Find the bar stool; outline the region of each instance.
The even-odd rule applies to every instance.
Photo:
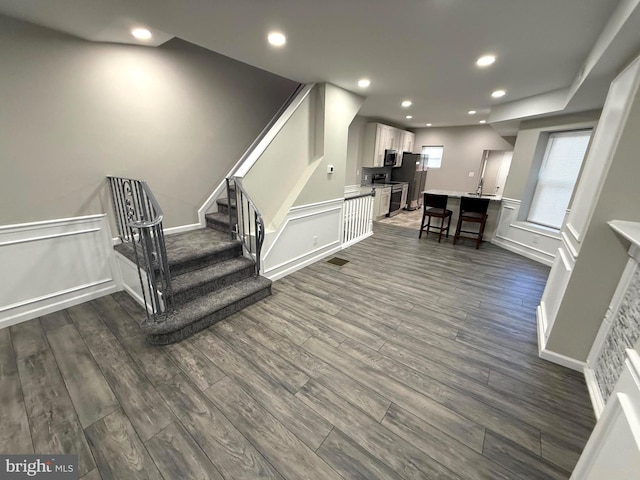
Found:
[[[476,249],[478,249],[483,239],[483,235],[486,223],[488,217],[487,212],[490,200],[491,199],[485,198],[466,197],[462,196],[460,204],[460,211],[456,230],[453,241],[454,245],[461,236],[461,232],[474,236],[462,238],[472,238],[476,239]],[[480,223],[479,231],[466,231],[461,229],[463,222]]]
[[[419,234],[420,239],[423,231],[426,231],[428,236],[429,231],[434,230],[439,232],[438,242],[441,242],[442,233],[446,231],[446,237],[448,238],[452,215],[452,211],[446,209],[448,199],[448,195],[429,194],[424,192],[423,197],[423,214],[421,224],[421,228]],[[440,226],[431,226],[431,221],[432,217],[440,218]],[[425,218],[428,217],[428,221],[425,226]],[[447,223],[445,227],[445,220],[447,220]]]

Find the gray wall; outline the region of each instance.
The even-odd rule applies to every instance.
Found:
[[[346,169],[348,160],[349,127],[364,101],[363,97],[330,84],[324,84],[324,98],[322,138],[316,139],[322,142],[323,157],[302,191],[293,204],[299,206],[343,197],[347,174]],[[334,174],[328,174],[326,168],[330,165],[334,165]]]
[[[349,125],[345,180],[345,185],[360,185],[361,181],[360,173],[361,167],[361,159],[363,148],[366,124],[371,122],[369,118],[357,115]]]
[[[424,146],[444,145],[444,151],[441,169],[430,169],[427,176],[426,188],[468,192],[476,190],[483,152],[483,150],[511,150],[514,146],[494,131],[492,127],[485,125],[474,126],[431,128],[417,129],[414,147],[414,152],[420,152]],[[469,172],[474,172],[474,177],[469,177]]]
[[[521,124],[515,144],[511,167],[504,191],[504,196],[512,199],[523,200],[532,196],[537,178],[537,172],[546,148],[546,143],[549,133],[584,128],[594,127],[602,111],[596,110],[575,114],[559,116],[545,119],[528,121]],[[532,166],[536,170],[532,176]],[[525,212],[529,208],[524,208],[520,211]]]
[[[159,48],[91,43],[0,15],[0,55],[2,59],[0,123],[0,158],[3,164],[0,179],[0,225],[76,216],[111,211],[105,183],[106,174],[146,179],[165,211],[166,227],[195,223],[198,209],[297,85],[291,81],[177,40]]]
[[[628,258],[629,242],[616,235],[605,222],[612,220],[640,221],[640,190],[637,183],[640,178],[640,163],[637,158],[640,147],[640,91],[634,100],[626,123],[623,129],[600,195],[576,262],[547,344],[549,350],[579,360],[586,360]]]

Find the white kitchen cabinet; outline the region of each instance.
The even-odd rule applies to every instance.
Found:
[[[384,160],[385,150],[389,149],[398,151],[397,161],[395,166],[401,166],[402,151],[412,151],[415,134],[386,125],[377,123],[371,123],[366,125],[361,162],[362,167],[384,167]]]
[[[405,133],[404,142],[404,146],[402,151],[407,152],[413,153],[413,151],[415,140],[415,133],[406,131]]]
[[[399,144],[397,148],[398,153],[394,167],[398,167],[402,166],[402,156],[403,152],[407,152],[412,153],[415,136],[414,132],[404,131],[400,131]]]
[[[362,159],[362,167],[382,167],[384,164],[384,155],[388,139],[388,133],[387,126],[381,124],[371,123],[366,125],[365,129],[364,144]]]
[[[374,205],[373,209],[374,213],[374,217],[377,218],[387,215],[389,212],[391,196],[391,187],[386,187],[382,188],[376,188],[375,191]]]

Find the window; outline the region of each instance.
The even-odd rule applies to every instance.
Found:
[[[591,135],[591,129],[582,131],[562,132],[550,134],[546,149],[539,172],[538,178],[528,216],[527,221],[556,229],[560,229],[575,186]]]
[[[441,165],[444,146],[422,146],[422,155],[428,155],[427,168],[441,168]]]

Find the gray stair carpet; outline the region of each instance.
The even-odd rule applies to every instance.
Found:
[[[147,336],[148,342],[154,345],[164,345],[180,341],[202,330],[271,294],[271,280],[255,275],[255,261],[242,257],[242,242],[230,238],[229,203],[225,197],[217,201],[219,212],[206,215],[208,228],[165,236],[165,241],[173,291],[174,309],[167,317],[145,322],[142,327]],[[129,244],[122,244],[113,248],[135,263],[134,248]],[[235,200],[231,201],[231,212],[235,222],[236,209]]]
[[[195,299],[179,307],[163,322],[146,322],[141,326],[147,335],[147,341],[154,345],[164,345],[177,342],[189,337],[265,297],[271,295],[271,281],[263,277],[258,276],[250,278],[204,296]]]

